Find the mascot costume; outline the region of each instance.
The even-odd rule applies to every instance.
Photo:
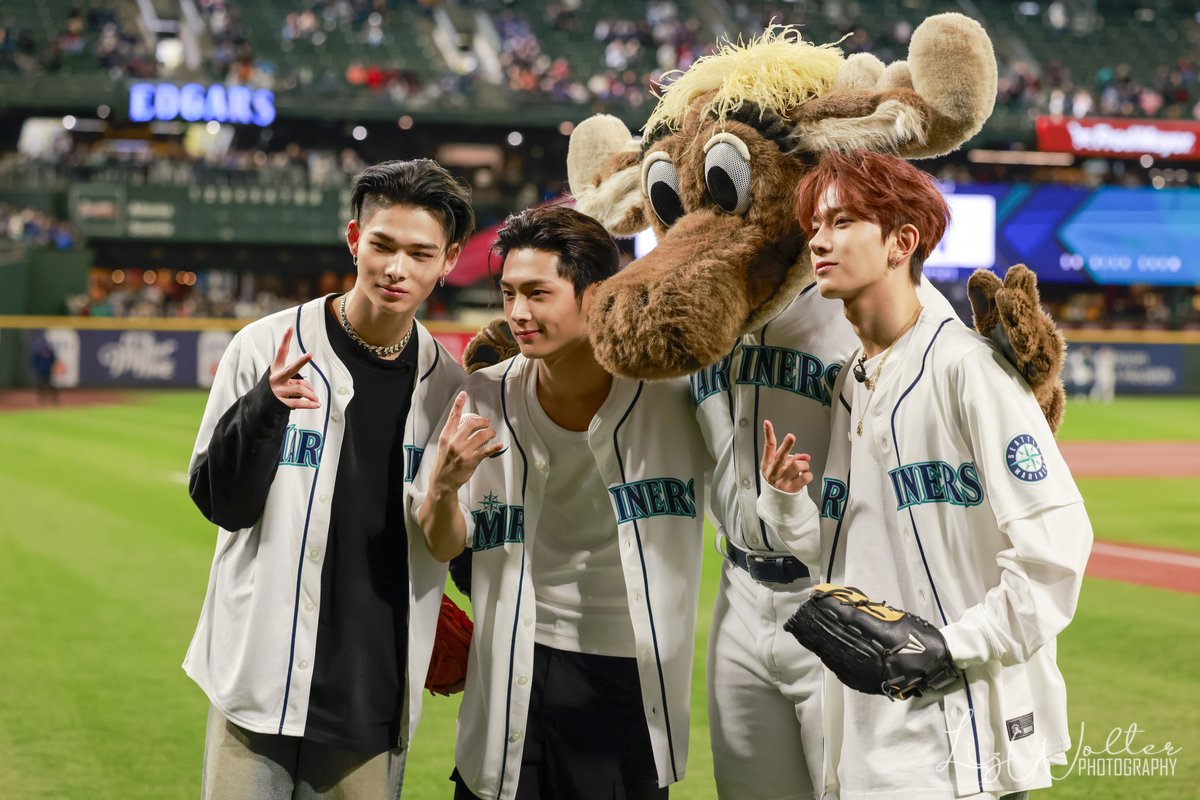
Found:
[[[717,463],[711,497],[725,561],[710,634],[707,669],[709,713],[717,787],[722,798],[819,797],[823,786],[820,709],[821,663],[783,628],[817,581],[820,566],[800,564],[768,536],[756,513],[764,418],[797,437],[795,452],[810,452],[817,496],[829,441],[831,386],[858,342],[839,303],[816,293],[808,244],[794,212],[796,184],[824,150],[866,149],[916,159],[951,153],[981,129],[995,103],[997,68],[990,39],[976,22],[957,13],[929,17],[912,34],[908,60],[886,65],[867,53],[844,58],[835,45],[813,46],[790,27],[773,27],[747,44],[727,44],[670,82],[638,139],[618,119],[603,114],[583,121],[571,135],[567,174],[577,209],[601,221],[613,235],[628,236],[653,227],[659,245],[597,288],[588,324],[597,361],[615,374],[645,380],[690,376],[700,425]],[[968,282],[975,328],[995,341],[1027,379],[1053,429],[1061,422],[1063,339],[1040,306],[1033,273],[1018,264],[1003,280],[981,270]],[[501,320],[481,332],[469,347],[465,360],[503,358],[515,351]],[[923,280],[923,298],[938,292]]]

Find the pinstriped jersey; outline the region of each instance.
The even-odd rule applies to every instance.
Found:
[[[789,432],[797,437],[793,452],[810,454],[814,480],[807,489],[815,502],[818,498],[829,445],[832,388],[847,359],[858,347],[858,339],[845,316],[842,301],[820,297],[815,284],[810,284],[783,312],[759,329],[742,336],[723,360],[690,376],[691,388],[704,438],[715,461],[710,510],[721,530],[737,547],[748,551],[788,553],[756,514],[756,501],[761,489],[759,463],[762,453],[764,419],[772,422],[779,441]],[[924,277],[918,292],[925,305],[953,315],[952,307]]]
[[[710,462],[693,420],[685,380],[646,382],[614,377],[610,394],[590,424],[583,446],[589,449],[611,506],[605,510],[617,545],[647,723],[660,787],[683,779],[687,762],[693,649],[702,557],[704,493]],[[489,419],[506,449],[483,462],[459,492],[459,506],[466,525],[466,544],[472,551],[472,601],[476,626],[458,721],[456,765],[465,782],[477,796],[510,800],[517,791],[532,689],[536,607],[534,555],[539,537],[570,537],[544,523],[543,511],[557,501],[547,491],[551,455],[532,418],[538,364],[520,355],[470,375],[462,387],[469,397],[463,411]],[[436,454],[429,452],[414,482],[415,509],[427,492]]]

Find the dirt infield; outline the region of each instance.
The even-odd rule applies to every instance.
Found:
[[[0,412],[35,409],[39,408],[64,407],[72,407],[103,404],[120,404],[128,401],[129,397],[128,393],[114,390],[81,388],[58,390],[56,403],[41,403],[35,389],[23,389],[0,390]]]
[[[1075,477],[1200,477],[1200,443],[1192,442],[1059,442],[1059,448]]]
[[[1087,576],[1108,579],[1186,593],[1200,594],[1200,554],[1181,551],[1111,542],[1097,541],[1093,546],[1086,571]]]

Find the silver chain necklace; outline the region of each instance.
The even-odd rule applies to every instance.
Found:
[[[402,351],[408,343],[415,328],[415,322],[411,325],[402,339],[397,343],[386,346],[379,346],[370,344],[363,339],[349,322],[346,312],[346,305],[348,294],[342,296],[339,307],[340,324],[353,341],[361,347],[377,357],[384,358],[394,355]]]

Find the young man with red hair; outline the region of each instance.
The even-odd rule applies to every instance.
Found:
[[[1074,614],[1093,533],[1080,496],[1030,388],[999,351],[956,318],[922,308],[917,289],[923,262],[945,230],[949,209],[929,176],[899,158],[860,152],[826,154],[798,188],[798,215],[809,236],[818,292],[840,300],[862,346],[834,384],[832,428],[817,508],[784,542],[801,560],[820,560],[826,578],[928,620],[938,629],[961,676],[946,691],[900,702],[852,691],[827,675],[824,698],[825,788],[843,800],[913,798],[1016,797],[1051,784],[1050,765],[1069,750],[1064,682],[1055,662],[1055,638]],[[813,501],[801,491],[794,498],[800,509]]]

